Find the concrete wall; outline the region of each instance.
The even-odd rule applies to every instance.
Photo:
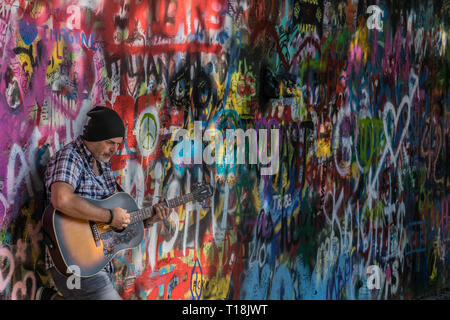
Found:
[[[449,138],[450,99],[449,1],[191,0],[57,1],[4,0],[0,4],[0,299],[31,299],[40,285],[52,285],[44,267],[41,215],[43,208],[43,170],[50,156],[82,132],[87,110],[100,103],[119,111],[127,126],[125,146],[111,159],[118,182],[142,204],[151,195],[175,196],[190,191],[198,180],[213,184],[216,193],[206,207],[191,203],[172,211],[173,236],[159,224],[149,229],[139,247],[116,255],[116,287],[125,299],[410,299],[449,283]],[[175,128],[194,129],[197,120],[204,128],[227,129],[264,129],[279,133],[279,138],[260,146],[257,164],[177,164],[171,154],[178,144],[170,138]],[[279,151],[279,169],[272,175],[263,175],[262,152]]]

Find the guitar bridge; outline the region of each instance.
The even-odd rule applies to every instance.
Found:
[[[93,234],[94,240],[97,248],[98,247],[101,245],[100,241],[100,235],[98,231],[98,229],[95,223],[91,221],[89,222],[90,224],[91,230]]]

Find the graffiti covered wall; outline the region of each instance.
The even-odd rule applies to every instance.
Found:
[[[43,209],[43,172],[50,156],[82,132],[86,112],[99,103],[118,111],[126,125],[126,139],[119,153],[111,161],[118,182],[142,205],[151,201],[151,196],[166,195],[168,199],[191,191],[198,181],[212,184],[215,195],[204,204],[190,203],[172,210],[169,229],[160,223],[148,229],[140,246],[116,255],[116,287],[124,299],[407,299],[449,284],[450,129],[450,98],[449,1],[194,0],[186,1],[154,0],[76,1],[2,0],[0,6],[0,299],[33,299],[38,286],[51,286],[51,278],[45,273],[41,216]],[[192,161],[175,161],[188,158],[172,133],[181,128],[203,140],[201,147],[208,147],[206,129],[213,128],[225,134],[229,129],[267,133],[265,141],[258,136],[256,161],[250,163],[251,143],[245,143],[245,163]],[[276,164],[274,173],[262,174],[269,165]]]

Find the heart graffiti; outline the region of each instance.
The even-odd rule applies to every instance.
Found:
[[[19,298],[25,299],[26,298],[31,299],[29,300],[34,300],[36,289],[36,281],[34,273],[32,271],[28,271],[22,281],[18,281],[14,286],[12,292],[12,300],[19,300]],[[28,282],[29,279],[31,282],[31,287],[27,286]],[[30,293],[29,291],[28,289],[30,289]],[[18,294],[20,291],[20,295]]]
[[[397,162],[397,161],[400,150],[404,139],[407,133],[410,121],[410,114],[413,96],[417,89],[418,85],[418,77],[412,69],[411,72],[409,87],[409,95],[404,96],[397,111],[395,109],[391,102],[387,102],[384,107],[383,116],[383,126],[384,132],[386,139],[386,143],[388,150],[392,157],[392,161],[395,167]],[[407,116],[406,121],[402,127],[399,122],[400,118],[403,113],[406,107]],[[391,118],[393,122],[392,126],[392,133],[389,132],[388,128],[389,122],[388,118]],[[399,139],[395,141],[398,136],[399,130],[402,130]],[[393,142],[397,147],[394,152],[395,145],[394,147]],[[411,86],[411,79],[414,82]]]
[[[386,138],[387,146],[392,157],[392,161],[395,168],[397,161],[398,155],[400,151],[402,143],[407,132],[410,120],[410,105],[408,97],[403,98],[397,113],[392,103],[388,102],[385,104],[384,111],[384,119],[383,123],[384,133]],[[407,107],[407,117],[406,121],[403,126],[399,122],[400,117],[404,110],[402,110]],[[391,120],[393,123],[392,127],[393,127],[392,133],[389,132],[388,127],[388,118],[391,113],[392,115]],[[398,143],[394,140],[398,135],[398,130],[402,130]],[[393,141],[397,147],[395,151],[394,150]]]
[[[0,262],[2,262],[3,267],[2,265],[0,272],[0,292],[4,291],[10,282],[11,279],[13,274],[15,265],[14,266],[14,261],[13,257],[11,253],[8,249],[4,247],[0,247]],[[6,276],[6,278],[3,273],[3,269],[6,269],[7,262],[8,260],[10,264],[9,266],[9,270]]]
[[[28,23],[24,18],[20,22],[19,27],[19,31],[21,36],[23,40],[26,45],[30,45],[36,38],[38,33],[38,30],[36,25],[32,23]]]

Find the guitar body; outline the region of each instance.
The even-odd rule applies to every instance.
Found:
[[[88,201],[97,206],[107,209],[119,207],[126,210],[130,215],[131,222],[124,230],[115,230],[111,226],[101,223],[96,223],[91,221],[73,218],[56,210],[50,204],[45,210],[42,218],[43,228],[47,236],[45,239],[53,261],[58,272],[67,277],[73,274],[82,277],[90,277],[101,271],[104,267],[119,251],[136,247],[142,242],[144,233],[144,226],[142,221],[148,218],[153,214],[151,208],[138,209],[135,201],[130,195],[124,192],[119,192],[105,199],[97,200],[84,198]],[[169,208],[174,208],[190,201],[202,201],[212,196],[213,190],[211,186],[206,184],[198,184],[192,192],[169,200],[164,201]],[[166,226],[167,221],[163,220]]]
[[[135,247],[139,245],[143,238],[144,230],[143,222],[139,221],[131,224],[121,231],[115,230],[107,225],[73,218],[56,210],[51,206],[48,206],[43,215],[43,226],[44,230],[50,238],[52,244],[49,248],[50,253],[57,270],[63,275],[68,276],[72,274],[67,267],[76,266],[71,268],[74,273],[81,277],[89,277],[99,272],[114,256],[119,251]],[[138,210],[136,203],[132,197],[128,193],[120,192],[102,200],[86,199],[86,200],[102,208],[111,209],[118,207],[122,208],[130,212]]]

